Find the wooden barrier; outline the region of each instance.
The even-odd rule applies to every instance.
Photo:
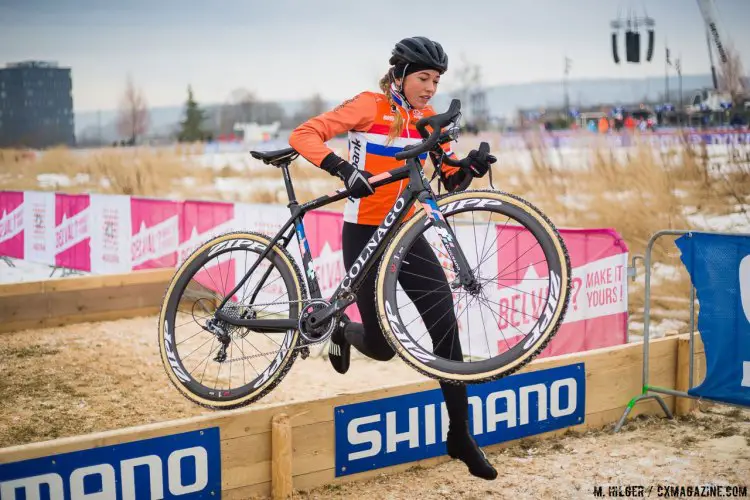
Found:
[[[157,314],[168,283],[174,273],[174,269],[160,269],[138,271],[121,275],[84,276],[53,280],[0,285],[0,333],[33,328],[52,327],[84,322],[111,320]]]
[[[218,426],[220,430],[222,498],[233,499],[273,495],[278,498],[288,497],[290,488],[305,490],[326,484],[352,481],[407,469],[417,464],[429,466],[450,459],[445,456],[383,468],[339,478],[335,478],[334,421],[333,409],[337,406],[438,388],[435,380],[312,401],[275,405],[257,409],[247,408],[192,418],[0,449],[0,463],[11,462]],[[631,344],[585,352],[535,360],[521,372],[528,372],[584,362],[586,378],[586,394],[585,421],[573,429],[596,427],[617,421],[631,397],[641,392],[641,381],[643,349],[641,344]],[[682,373],[678,368],[678,337],[670,337],[652,341],[650,352],[651,382],[662,387],[674,388]],[[660,413],[656,401],[649,401],[634,408],[634,413]],[[543,437],[563,433],[564,429],[539,435]],[[668,395],[664,400],[674,408],[674,398]],[[487,447],[491,449],[507,446],[506,443]]]

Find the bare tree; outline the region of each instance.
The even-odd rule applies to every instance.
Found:
[[[135,87],[131,77],[128,77],[125,91],[121,99],[119,114],[117,120],[117,125],[118,131],[122,137],[127,137],[130,144],[135,144],[138,138],[142,137],[147,132],[149,125],[149,114],[146,100],[141,90]]]
[[[455,73],[458,87],[455,92],[462,104],[462,112],[472,124],[467,124],[467,129],[483,129],[487,127],[489,119],[486,101],[486,93],[483,86],[481,72],[481,67],[477,64],[470,61],[466,58],[465,54],[461,54],[461,62]]]
[[[219,115],[219,128],[221,134],[229,134],[233,133],[235,124],[240,123],[247,123],[255,121],[254,117],[257,100],[253,93],[245,89],[240,88],[232,91],[226,102],[222,106]]]
[[[718,78],[719,88],[723,92],[727,92],[731,97],[732,101],[735,106],[739,104],[745,94],[748,90],[748,80],[743,68],[740,55],[732,45],[726,45],[725,49],[728,61],[720,66]]]
[[[319,115],[327,111],[326,103],[319,93],[315,93],[310,97],[294,115],[291,120],[292,126],[296,126],[315,116]]]
[[[255,121],[254,113],[257,99],[253,93],[245,89],[240,89],[233,92],[232,97],[232,101],[234,102],[238,112],[238,117],[240,121],[245,123]]]
[[[326,110],[326,104],[322,97],[319,93],[312,95],[306,104],[306,110],[308,114],[312,117],[324,113]]]

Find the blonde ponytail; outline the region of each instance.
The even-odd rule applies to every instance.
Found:
[[[400,136],[403,130],[404,122],[402,114],[397,110],[395,114],[395,118],[390,127],[387,139],[386,144],[391,144],[396,138]],[[392,109],[397,109],[397,106],[393,99],[391,92],[391,86],[392,80],[390,71],[379,80],[379,86],[381,90],[387,97],[389,103]]]

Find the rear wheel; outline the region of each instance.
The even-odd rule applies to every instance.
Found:
[[[495,191],[467,191],[439,198],[437,205],[456,237],[455,246],[461,248],[477,280],[477,286],[467,288],[460,284],[449,256],[455,249],[446,248],[443,239],[424,211],[419,212],[401,227],[384,253],[377,278],[376,297],[380,323],[387,339],[397,353],[409,364],[424,374],[437,379],[461,383],[476,383],[496,379],[514,372],[533,359],[546,345],[558,330],[568,305],[570,285],[570,265],[565,244],[552,223],[534,206],[515,196]]]
[[[181,393],[193,402],[207,407],[227,409],[246,405],[262,397],[282,380],[297,356],[299,333],[298,329],[276,332],[258,332],[217,320],[214,316],[217,308],[270,244],[268,236],[247,232],[235,232],[219,236],[205,243],[191,254],[178,269],[167,290],[160,314],[159,327],[159,343],[162,360],[170,380]],[[286,250],[275,245],[245,283],[229,300],[222,310],[233,317],[249,319],[297,319],[305,296],[304,285],[298,268]]]

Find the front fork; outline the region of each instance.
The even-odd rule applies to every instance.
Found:
[[[456,244],[456,236],[451,226],[447,223],[434,198],[429,191],[423,191],[418,198],[423,207],[428,218],[432,219],[433,225],[441,239],[454,267],[457,278],[451,285],[451,289],[463,288],[473,295],[479,294],[480,285],[460,246]]]

